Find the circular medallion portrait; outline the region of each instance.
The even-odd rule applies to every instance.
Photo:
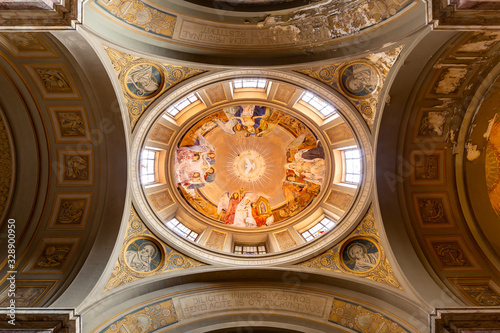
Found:
[[[179,192],[192,208],[207,217],[224,225],[243,228],[259,228],[279,223],[303,211],[319,194],[325,179],[325,153],[321,143],[313,132],[300,120],[283,111],[270,107],[255,105],[240,105],[226,108],[208,115],[193,125],[182,138],[175,152],[174,176]]]
[[[160,265],[162,261],[162,253],[158,244],[152,240],[148,238],[138,238],[131,241],[126,248],[125,255],[125,260],[128,266],[135,271],[140,272],[150,272],[156,270]]]
[[[136,65],[130,69],[126,75],[125,81],[127,90],[132,96],[139,98],[148,98],[152,97],[158,93],[162,89],[163,83],[163,77],[160,70],[157,66],[150,64],[145,63]]]
[[[366,238],[357,238],[346,243],[343,247],[341,254],[342,262],[347,269],[356,272],[366,272],[376,267],[380,260],[380,251],[377,245],[372,241]]]
[[[379,77],[376,70],[372,66],[365,63],[353,63],[343,68],[340,73],[341,85],[345,92],[352,97],[365,98],[372,94],[376,90],[379,81]]]

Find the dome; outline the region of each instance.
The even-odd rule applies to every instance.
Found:
[[[302,256],[315,253],[323,248],[317,244],[341,240],[344,233],[351,231],[353,223],[359,220],[363,205],[363,194],[370,188],[370,156],[365,154],[366,130],[359,117],[337,94],[295,74],[279,78],[271,71],[266,73],[249,70],[245,73],[225,72],[224,77],[199,79],[162,98],[142,122],[134,141],[135,153],[134,180],[141,208],[156,235],[175,246],[188,250],[194,258],[210,258],[220,263],[240,260],[259,263],[276,260],[276,256],[285,261],[293,260],[295,250]]]

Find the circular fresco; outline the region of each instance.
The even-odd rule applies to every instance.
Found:
[[[365,63],[352,63],[341,70],[340,76],[342,89],[349,95],[356,98],[365,98],[372,94],[376,89],[378,85],[379,77],[376,70],[372,66]]]
[[[157,94],[162,89],[163,81],[163,77],[159,68],[153,64],[143,63],[134,66],[127,72],[125,80],[127,91],[133,96],[139,98],[150,98]]]
[[[372,240],[365,238],[356,238],[344,244],[341,254],[343,266],[352,271],[361,273],[369,271],[376,267],[380,260],[380,251],[377,245]]]
[[[139,272],[150,272],[156,270],[160,265],[162,261],[162,253],[158,244],[152,240],[148,238],[141,237],[131,241],[126,248],[125,253],[125,260],[128,266],[133,270]]]
[[[322,145],[316,136],[303,122],[283,111],[270,107],[254,105],[241,105],[226,108],[208,115],[193,125],[182,138],[175,152],[175,179],[180,195],[198,212],[222,224],[235,227],[250,228],[263,227],[282,222],[304,210],[318,196],[326,176],[325,155]]]

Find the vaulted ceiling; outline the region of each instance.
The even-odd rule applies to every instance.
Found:
[[[328,1],[164,1],[93,0],[65,2],[48,9],[41,5],[22,12],[16,3],[0,7],[0,154],[0,210],[3,247],[7,248],[9,230],[15,225],[15,261],[1,260],[0,305],[10,304],[8,273],[16,270],[17,307],[74,307],[82,317],[83,332],[109,332],[124,330],[188,332],[228,332],[250,327],[279,332],[374,332],[384,327],[393,332],[427,332],[430,314],[438,308],[500,306],[500,209],[497,189],[499,174],[498,139],[500,34],[495,3],[469,2],[446,6],[417,1],[332,2]],[[262,192],[258,202],[271,202],[277,223],[248,229],[228,225],[216,202],[221,192],[237,190],[222,168],[222,152],[247,141],[273,153],[261,165],[298,161],[294,150],[322,147],[326,151],[309,176],[296,171],[296,184],[276,201]],[[217,190],[195,188],[201,199],[175,181],[179,148],[203,154],[197,139],[201,133],[216,146]],[[248,104],[274,110],[276,133],[252,137],[219,128],[216,121],[231,122],[231,108]],[[341,151],[354,147],[362,151],[362,180],[357,186],[346,184],[341,171],[345,166]],[[154,185],[141,183],[141,152],[145,147],[157,152]],[[335,221],[335,227],[309,242],[303,234],[325,218]],[[233,254],[234,245],[266,244],[268,254],[258,255]],[[237,90],[234,79],[263,78],[268,84],[264,89]],[[354,265],[353,245],[362,246],[374,259],[369,268]],[[307,130],[317,143],[289,148],[278,136],[294,139]],[[334,117],[301,98],[308,91],[336,109]],[[174,218],[197,236],[192,241],[167,223]],[[199,99],[173,112],[172,108],[192,93]],[[147,243],[154,252],[146,267],[140,256]],[[364,69],[360,90],[346,82]],[[315,190],[301,211],[293,213],[294,205]],[[275,184],[279,189],[287,181],[279,178]]]

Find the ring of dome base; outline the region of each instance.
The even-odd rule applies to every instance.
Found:
[[[233,265],[261,265],[292,264],[300,261],[304,258],[316,255],[336,244],[352,231],[362,218],[370,203],[370,194],[373,184],[373,174],[372,167],[373,161],[371,135],[363,119],[346,98],[318,83],[314,80],[295,73],[288,73],[272,70],[249,70],[230,70],[208,75],[179,86],[157,99],[143,115],[139,120],[132,135],[131,153],[134,157],[131,161],[131,176],[133,199],[138,214],[152,232],[169,245],[204,262]],[[362,166],[363,176],[356,195],[355,202],[343,216],[339,224],[332,230],[312,242],[300,245],[285,251],[270,253],[263,256],[244,256],[210,249],[201,244],[191,242],[179,237],[173,232],[167,229],[155,211],[151,208],[139,179],[138,168],[139,161],[138,156],[153,125],[161,116],[167,107],[190,93],[214,83],[227,81],[243,77],[264,77],[275,82],[285,82],[298,88],[312,91],[333,104],[341,112],[342,118],[352,129],[358,146],[363,152]],[[270,237],[275,234],[278,228],[266,227]],[[324,212],[322,202],[317,210]],[[235,235],[239,232],[234,227],[231,232]],[[246,230],[246,234],[252,234],[254,230]],[[175,203],[172,207],[177,209],[180,205]],[[184,122],[194,121],[192,117]],[[185,213],[185,208],[177,211]],[[181,113],[177,119],[183,118]],[[294,224],[293,220],[288,225]]]

